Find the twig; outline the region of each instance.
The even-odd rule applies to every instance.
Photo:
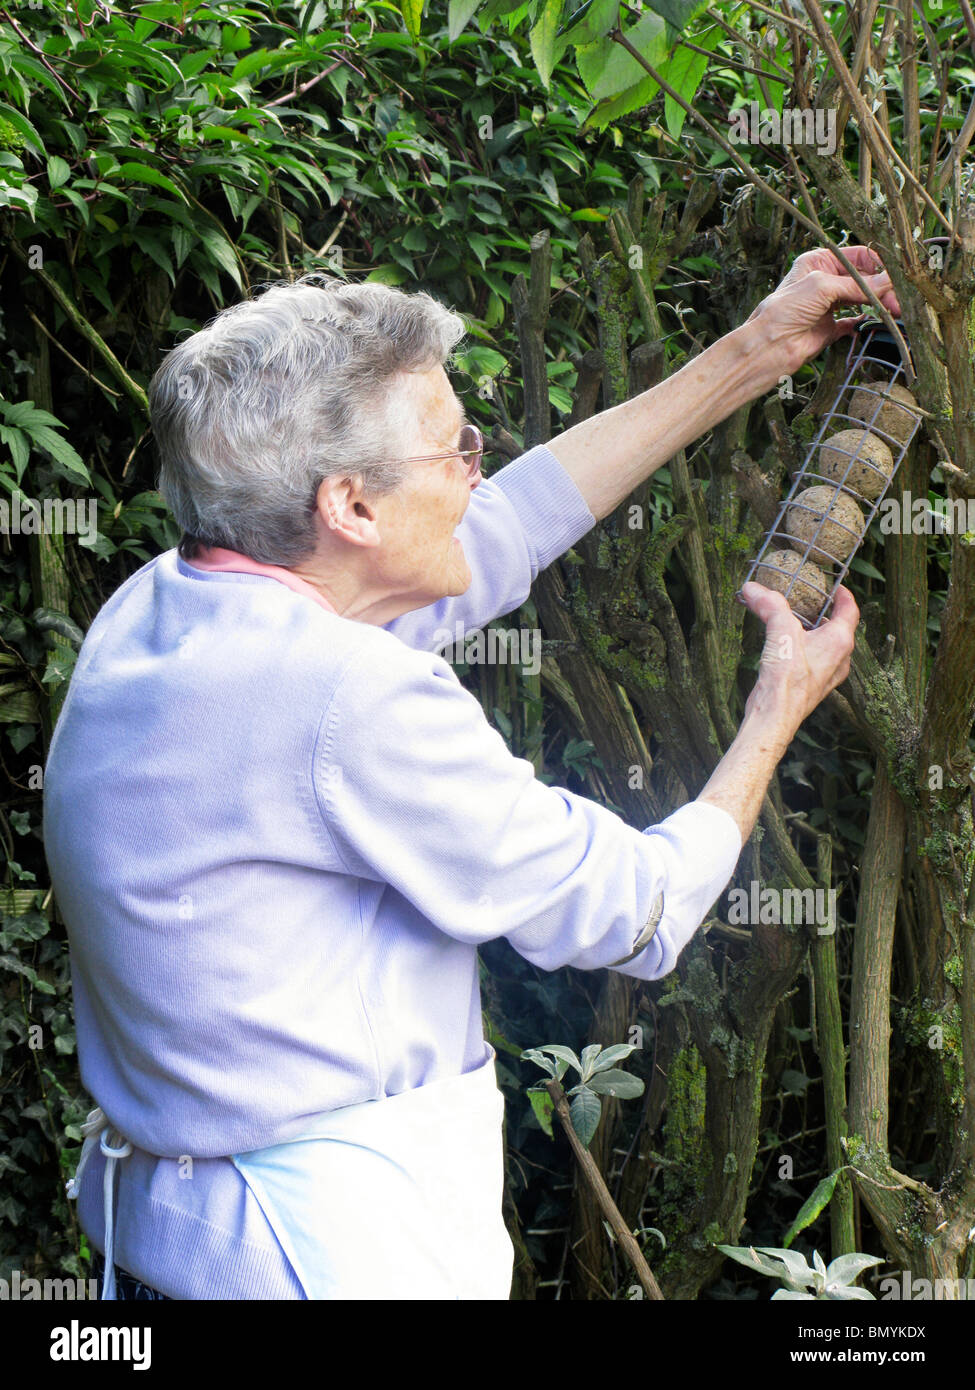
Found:
[[[23,32],[12,17],[7,9],[0,9],[0,13],[6,18],[23,43],[37,56],[42,64],[51,74],[72,96],[80,108],[82,104],[82,98],[63,78],[49,62],[42,49],[32,42]]]
[[[769,15],[778,21],[792,26],[810,39],[814,37],[808,27],[801,22],[782,12],[774,10],[756,0],[749,0],[751,7]],[[718,19],[711,10],[706,11],[709,18]]]
[[[317,74],[299,87],[295,87],[292,91],[264,104],[264,109],[280,105],[300,95],[304,94],[338,67],[345,59],[340,57],[327,68]]]
[[[726,55],[716,53],[695,44],[682,37],[678,41],[680,46],[705,56],[717,62],[722,66],[727,66],[754,75],[767,78],[787,86],[791,85],[792,81],[791,75],[780,76],[774,73],[768,73],[731,58]]]
[[[148,399],[144,390],[128,373],[120,361],[58,283],[41,267],[29,267],[29,258],[15,238],[9,244],[16,257],[29,268],[32,275],[36,276],[62,308],[75,329],[93,346],[109,367],[127,395],[137,404],[145,417],[149,417]]]
[[[865,297],[891,333],[906,364],[910,361],[903,338],[892,317],[839,247],[830,239],[824,236],[821,229],[794,205],[771,188],[737,152],[712,124],[673,89],[626,38],[617,28],[609,36],[627,50],[630,54],[658,83],[663,91],[674,100],[721,145],[748,179],[794,219],[817,236],[840,262],[862,291]]]
[[[109,395],[119,398],[121,393],[110,388],[87,369],[62,345],[32,310],[28,309],[29,315],[34,322],[56,347],[93,382],[101,389]]]
[[[663,1301],[663,1294],[638,1245],[618,1209],[592,1156],[580,1140],[574,1129],[565,1092],[556,1078],[551,1078],[545,1085],[586,1181],[592,1190],[614,1234],[632,1266],[647,1297],[653,1300]]]

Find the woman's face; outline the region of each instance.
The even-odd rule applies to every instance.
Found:
[[[375,567],[374,578],[380,579],[399,597],[411,600],[410,607],[421,607],[445,597],[464,594],[473,579],[461,543],[453,535],[468,506],[473,488],[482,480],[479,472],[472,479],[467,475],[465,458],[455,455],[444,459],[407,462],[404,481],[396,491],[372,502],[381,542],[372,555]],[[412,437],[401,440],[401,457],[445,453],[457,447],[464,418],[461,406],[442,366],[428,372],[412,374],[409,379],[410,397],[416,408],[416,429]]]

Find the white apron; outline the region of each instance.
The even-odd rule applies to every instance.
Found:
[[[283,1143],[232,1157],[294,1269],[308,1300],[509,1300],[514,1251],[503,1221],[503,1097],[496,1083],[493,1049],[480,1068],[392,1096],[316,1115],[300,1133]],[[106,1215],[104,1299],[114,1298],[112,1271],[112,1176],[119,1151],[106,1161],[105,1185]],[[84,1129],[87,1145],[109,1126],[99,1110],[103,1125]],[[83,1151],[74,1185],[76,1192],[86,1155]]]

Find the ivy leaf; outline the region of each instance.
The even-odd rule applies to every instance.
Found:
[[[32,619],[41,630],[56,632],[79,650],[84,640],[84,635],[80,628],[73,622],[69,616],[57,610],[42,606],[35,609],[32,615]]]
[[[42,679],[42,684],[56,686],[70,679],[75,664],[76,654],[73,650],[69,652],[61,649],[49,657]]]

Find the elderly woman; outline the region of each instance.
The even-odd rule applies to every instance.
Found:
[[[661,385],[531,450],[484,481],[479,431],[467,421],[445,371],[465,325],[432,297],[371,284],[299,281],[230,308],[168,353],[149,388],[162,487],[185,536],[129,578],[99,612],[84,642],[50,750],[45,783],[45,841],[55,894],[69,934],[82,1082],[96,1101],[76,1182],[80,1223],[107,1266],[101,1294],[182,1299],[507,1299],[513,1252],[502,1221],[502,1100],[482,1028],[476,945],[501,936],[538,968],[611,969],[644,981],[667,974],[730,877],[774,769],[803,718],[846,676],[858,611],[842,588],[830,622],[808,635],[780,595],[752,584],[745,595],[780,659],[763,663],[736,740],[697,799],[642,833],[593,801],[541,782],[507,747],[434,645],[521,605],[537,575],[681,448],[850,329],[832,310],[865,297],[827,252],[807,254],[749,320]],[[870,252],[858,249],[858,270],[879,270]]]

